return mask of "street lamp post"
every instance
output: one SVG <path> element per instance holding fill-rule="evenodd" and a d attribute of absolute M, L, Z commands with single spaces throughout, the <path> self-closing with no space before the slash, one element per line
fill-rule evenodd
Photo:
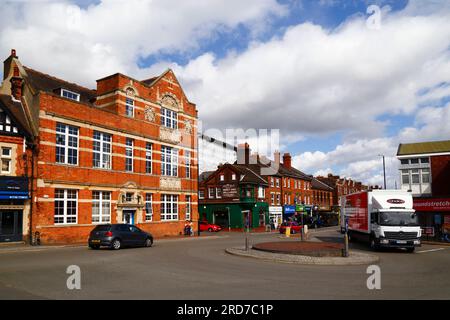
<path fill-rule="evenodd" d="M 384 189 L 386 189 L 386 177 L 385 162 L 385 156 L 381 154 L 377 156 L 381 156 L 383 160 L 383 168 L 384 184 Z"/>

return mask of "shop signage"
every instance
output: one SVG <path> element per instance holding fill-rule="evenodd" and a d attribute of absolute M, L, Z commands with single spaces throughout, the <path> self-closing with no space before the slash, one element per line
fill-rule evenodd
<path fill-rule="evenodd" d="M 281 215 L 282 213 L 282 207 L 280 206 L 269 206 L 269 213 L 273 214 L 277 214 Z"/>
<path fill-rule="evenodd" d="M 434 227 L 423 227 L 422 230 L 422 235 L 425 236 L 434 237 L 435 235 L 434 231 Z"/>
<path fill-rule="evenodd" d="M 28 188 L 28 179 L 25 177 L 0 177 L 0 199 L 29 199 Z"/>
<path fill-rule="evenodd" d="M 285 205 L 284 208 L 284 213 L 289 215 L 294 214 L 295 214 L 296 208 L 295 206 L 291 205 Z"/>
<path fill-rule="evenodd" d="M 296 207 L 295 211 L 299 212 L 303 212 L 304 210 L 304 206 L 302 205 L 296 205 Z"/>
<path fill-rule="evenodd" d="M 234 198 L 238 197 L 238 193 L 237 186 L 233 184 L 224 184 L 222 188 L 222 197 L 225 198 Z"/>
<path fill-rule="evenodd" d="M 442 198 L 424 199 L 414 198 L 414 202 L 413 206 L 416 211 L 422 212 L 424 211 L 433 212 L 450 211 L 450 198 Z"/>

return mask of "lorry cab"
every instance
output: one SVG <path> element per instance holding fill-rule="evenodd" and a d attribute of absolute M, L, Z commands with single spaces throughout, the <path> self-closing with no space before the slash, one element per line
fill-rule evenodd
<path fill-rule="evenodd" d="M 372 211 L 371 216 L 371 230 L 372 236 L 370 240 L 371 247 L 375 249 L 377 247 L 405 247 L 412 252 L 414 247 L 420 245 L 421 230 L 418 221 L 417 216 L 414 210 L 390 209 L 380 210 Z"/>

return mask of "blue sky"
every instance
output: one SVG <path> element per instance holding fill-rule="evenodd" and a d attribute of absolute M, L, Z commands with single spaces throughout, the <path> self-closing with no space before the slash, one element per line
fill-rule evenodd
<path fill-rule="evenodd" d="M 382 180 L 378 154 L 387 155 L 388 179 L 393 185 L 398 178 L 396 151 L 399 143 L 450 138 L 450 3 L 445 0 L 264 0 L 184 0 L 128 0 L 54 0 L 45 1 L 5 2 L 0 13 L 0 51 L 6 57 L 11 48 L 16 48 L 23 64 L 39 70 L 94 89 L 95 80 L 113 73 L 121 72 L 139 79 L 145 79 L 158 74 L 169 67 L 174 70 L 190 100 L 196 103 L 203 128 L 224 130 L 228 128 L 257 129 L 281 129 L 280 148 L 293 154 L 295 166 L 309 174 L 322 174 L 333 172 L 372 184 L 380 184 Z M 375 14 L 365 12 L 371 4 L 380 9 L 378 28 L 373 28 L 368 23 Z M 204 169 L 216 166 L 204 159 Z M 270 154 L 276 147 L 258 152 Z"/>

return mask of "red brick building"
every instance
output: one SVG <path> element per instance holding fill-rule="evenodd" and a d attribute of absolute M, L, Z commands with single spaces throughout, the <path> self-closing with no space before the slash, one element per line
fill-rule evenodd
<path fill-rule="evenodd" d="M 24 236 L 31 233 L 37 235 L 42 243 L 64 243 L 85 241 L 94 224 L 132 222 L 157 237 L 168 235 L 177 235 L 182 232 L 185 219 L 198 220 L 197 199 L 197 144 L 196 139 L 197 113 L 196 106 L 189 101 L 172 71 L 168 70 L 159 76 L 140 81 L 119 73 L 97 80 L 97 89 L 89 89 L 22 66 L 14 50 L 4 64 L 4 80 L 0 90 L 4 99 L 11 98 L 11 91 L 16 93 L 15 104 L 21 106 L 29 128 L 30 143 L 25 152 L 33 154 L 30 146 L 35 146 L 33 172 L 28 171 L 32 204 L 30 210 L 22 212 Z M 11 103 L 1 108 L 12 109 Z M 18 151 L 13 157 L 21 158 Z"/>
<path fill-rule="evenodd" d="M 325 183 L 313 177 L 312 183 L 313 197 L 313 203 L 318 207 L 318 211 L 328 212 L 332 211 L 333 205 L 333 193 L 334 189 Z"/>
<path fill-rule="evenodd" d="M 340 176 L 336 176 L 332 174 L 327 174 L 329 175 L 325 177 L 321 176 L 318 176 L 317 179 L 322 182 L 333 188 L 332 198 L 333 200 L 333 205 L 334 209 L 338 209 L 340 201 L 341 196 L 350 194 L 366 190 L 368 190 L 368 186 L 363 185 L 361 182 L 357 182 L 351 179 L 347 178 L 341 178 Z"/>
<path fill-rule="evenodd" d="M 406 191 L 410 191 L 413 195 L 414 207 L 418 214 L 419 222 L 423 230 L 423 238 L 450 242 L 450 140 L 445 141 L 440 141 L 400 144 L 397 153 L 397 157 L 400 161 L 399 169 L 400 173 L 401 189 Z"/>
<path fill-rule="evenodd" d="M 292 166 L 292 161 L 290 153 L 284 153 L 281 161 L 281 156 L 279 152 L 274 152 L 274 161 L 261 156 L 257 153 L 251 154 L 250 146 L 246 143 L 238 146 L 238 162 L 246 165 L 266 180 L 267 184 L 265 191 L 265 200 L 268 205 L 269 215 L 269 220 L 274 220 L 276 226 L 280 225 L 287 217 L 291 213 L 287 213 L 288 207 L 292 208 L 297 204 L 303 204 L 310 207 L 313 203 L 313 193 L 311 184 L 312 176 L 306 174 Z"/>

